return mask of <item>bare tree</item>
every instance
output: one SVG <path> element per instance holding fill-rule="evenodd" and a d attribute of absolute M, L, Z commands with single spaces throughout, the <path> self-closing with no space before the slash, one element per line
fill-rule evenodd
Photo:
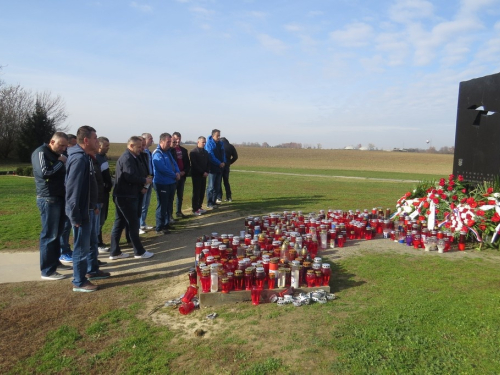
<path fill-rule="evenodd" d="M 19 85 L 15 86 L 0 86 L 0 158 L 6 159 L 15 148 L 16 140 L 23 123 L 27 115 L 33 107 L 33 95 L 28 91 L 24 89 Z"/>
<path fill-rule="evenodd" d="M 43 108 L 46 113 L 47 117 L 49 117 L 58 131 L 67 131 L 67 126 L 63 127 L 61 126 L 68 116 L 66 113 L 64 100 L 58 95 L 54 97 L 52 95 L 48 90 L 44 92 L 36 94 L 36 102 Z"/>

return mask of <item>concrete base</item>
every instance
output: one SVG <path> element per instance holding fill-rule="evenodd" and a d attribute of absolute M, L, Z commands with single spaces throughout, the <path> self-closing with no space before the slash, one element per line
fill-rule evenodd
<path fill-rule="evenodd" d="M 251 291 L 244 290 L 242 291 L 232 291 L 229 293 L 223 293 L 219 292 L 215 293 L 204 293 L 200 292 L 198 296 L 200 304 L 200 308 L 220 306 L 220 305 L 251 301 Z M 260 303 L 268 303 L 270 296 L 281 292 L 286 289 L 264 289 L 261 294 Z M 314 287 L 310 288 L 306 287 L 302 287 L 298 289 L 295 289 L 294 294 L 305 293 L 314 291 L 320 289 L 324 290 L 328 293 L 330 293 L 330 286 L 322 286 L 320 287 Z"/>

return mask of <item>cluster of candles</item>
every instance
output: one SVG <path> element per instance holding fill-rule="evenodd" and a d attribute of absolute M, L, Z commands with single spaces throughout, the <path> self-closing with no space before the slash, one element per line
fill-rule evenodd
<path fill-rule="evenodd" d="M 440 253 L 448 252 L 454 241 L 454 234 L 447 229 L 443 230 L 428 229 L 426 225 L 426 221 L 411 220 L 410 216 L 406 216 L 400 220 L 397 220 L 391 223 L 390 227 L 384 229 L 383 232 L 384 237 L 408 246 L 412 246 L 416 249 L 422 248 L 426 251 L 437 251 Z M 460 231 L 458 239 L 458 250 L 464 251 L 466 243 L 466 231 Z"/>

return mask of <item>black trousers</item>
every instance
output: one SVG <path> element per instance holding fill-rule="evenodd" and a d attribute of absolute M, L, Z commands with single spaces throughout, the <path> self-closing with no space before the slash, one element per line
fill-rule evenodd
<path fill-rule="evenodd" d="M 201 208 L 203 203 L 206 187 L 206 182 L 207 178 L 202 175 L 198 175 L 192 174 L 192 183 L 193 187 L 192 202 L 192 210 L 195 212 Z"/>

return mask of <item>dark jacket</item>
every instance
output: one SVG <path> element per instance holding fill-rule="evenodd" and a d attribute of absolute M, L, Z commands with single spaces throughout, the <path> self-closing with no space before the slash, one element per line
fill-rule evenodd
<path fill-rule="evenodd" d="M 226 140 L 225 142 L 224 140 L 224 148 L 226 157 L 226 161 L 227 165 L 232 165 L 238 159 L 238 155 L 236 150 L 235 147 Z"/>
<path fill-rule="evenodd" d="M 135 157 L 128 149 L 120 156 L 116 164 L 115 179 L 115 186 L 112 194 L 117 197 L 136 198 L 146 183 L 145 172 L 144 172 L 142 163 L 139 157 Z"/>
<path fill-rule="evenodd" d="M 198 177 L 203 176 L 204 173 L 209 173 L 209 156 L 207 151 L 203 148 L 196 147 L 191 150 L 189 154 L 191 162 L 191 175 L 194 177 Z"/>
<path fill-rule="evenodd" d="M 66 214 L 70 220 L 72 225 L 89 222 L 89 209 L 95 208 L 95 205 L 91 206 L 91 183 L 94 178 L 94 170 L 90 158 L 78 144 L 68 149 L 68 158 L 66 168 L 66 205 L 65 210 Z"/>
<path fill-rule="evenodd" d="M 113 185 L 111 176 L 110 172 L 108 159 L 106 155 L 96 154 L 96 158 L 99 163 L 103 181 L 104 189 L 104 193 L 109 195 L 112 189 Z"/>
<path fill-rule="evenodd" d="M 53 152 L 46 143 L 35 150 L 32 155 L 33 174 L 35 179 L 37 197 L 48 197 L 52 196 L 57 197 L 65 197 L 65 187 L 64 185 L 66 173 L 66 168 L 64 163 L 58 159 L 60 155 Z"/>
<path fill-rule="evenodd" d="M 177 163 L 179 167 L 179 169 L 181 172 L 184 171 L 185 173 L 184 178 L 185 178 L 189 175 L 191 167 L 190 165 L 190 161 L 187 149 L 181 146 L 179 146 L 182 154 L 182 158 L 183 164 L 184 169 L 180 170 L 180 166 L 179 166 L 178 161 L 176 148 L 173 147 L 169 149 L 174 159 Z"/>
<path fill-rule="evenodd" d="M 220 166 L 221 163 L 226 163 L 226 159 L 223 142 L 221 141 L 215 142 L 211 136 L 209 136 L 206 143 L 205 148 L 209 155 L 210 169 L 210 173 L 222 173 L 222 170 Z"/>
<path fill-rule="evenodd" d="M 104 185 L 102 173 L 99 162 L 95 156 L 91 156 L 95 173 L 95 177 L 97 192 L 97 203 L 104 203 Z"/>

